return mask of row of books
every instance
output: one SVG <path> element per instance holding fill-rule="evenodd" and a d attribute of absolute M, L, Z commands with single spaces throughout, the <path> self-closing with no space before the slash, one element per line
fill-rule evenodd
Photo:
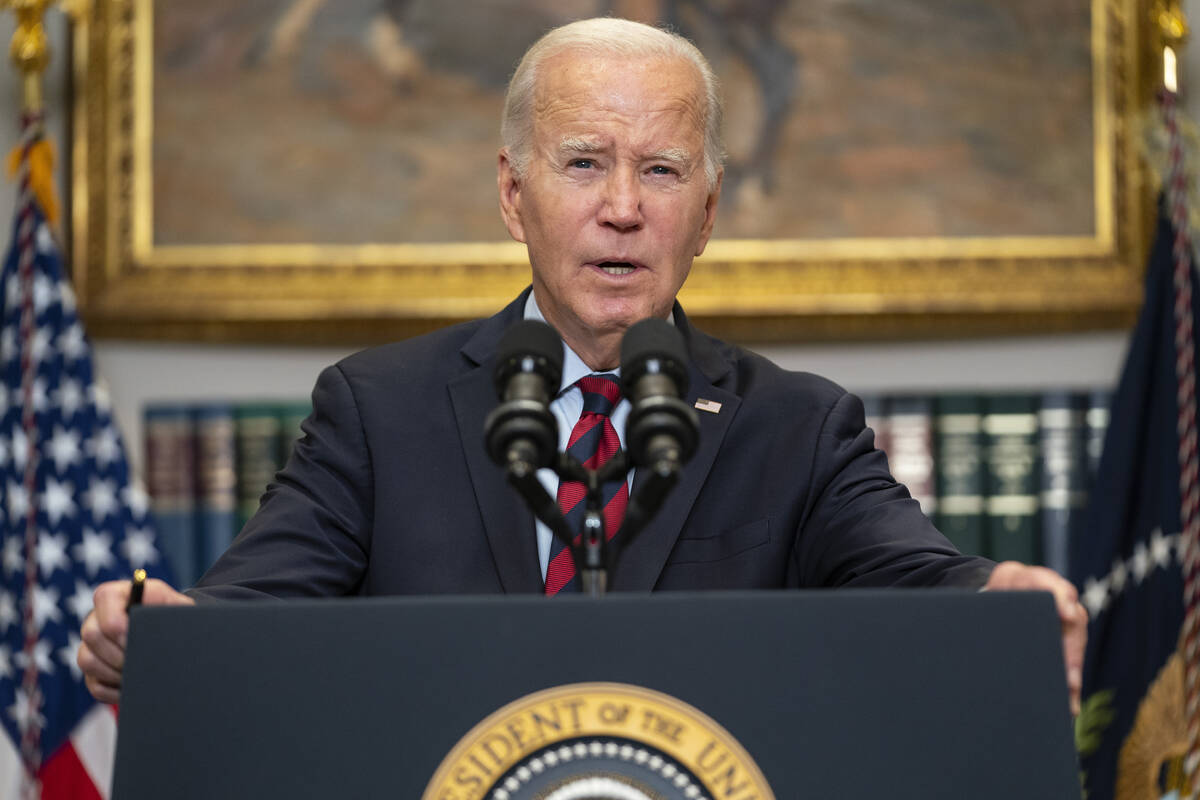
<path fill-rule="evenodd" d="M 1035 394 L 948 394 L 933 396 L 865 396 L 867 423 L 876 433 L 876 445 L 887 453 L 893 475 L 904 483 L 942 532 L 963 552 L 1045 565 L 1067 575 L 1071 546 L 1098 462 L 1108 422 L 1110 394 L 1106 391 L 1078 392 L 1056 391 Z M 163 547 L 178 583 L 189 586 L 218 558 L 257 507 L 265 488 L 289 456 L 309 403 L 255 403 L 194 405 L 153 405 L 145 408 L 146 478 Z"/>
<path fill-rule="evenodd" d="M 938 527 L 962 552 L 1044 565 L 1068 575 L 1073 542 L 1081 533 L 1082 517 L 1101 454 L 1108 424 L 1111 393 L 1105 389 L 1087 392 L 1051 391 L 1035 394 L 949 394 L 934 396 L 864 396 L 869 426 L 875 430 L 877 446 L 887 453 L 893 475 L 906 485 Z"/>
<path fill-rule="evenodd" d="M 144 408 L 145 477 L 159 534 L 160 545 L 178 585 L 191 586 L 227 547 L 258 506 L 264 490 L 289 456 L 300 431 L 300 423 L 310 413 L 310 403 L 217 403 L 200 405 L 154 404 Z"/>

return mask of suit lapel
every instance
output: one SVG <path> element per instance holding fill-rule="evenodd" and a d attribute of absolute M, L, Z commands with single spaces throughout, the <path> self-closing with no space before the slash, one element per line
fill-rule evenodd
<path fill-rule="evenodd" d="M 474 491 L 501 585 L 506 593 L 543 592 L 543 587 L 537 553 L 534 520 L 516 492 L 507 484 L 503 469 L 490 460 L 483 443 L 484 420 L 497 403 L 493 379 L 495 345 L 509 326 L 522 318 L 527 291 L 499 314 L 485 321 L 462 349 L 462 353 L 473 366 L 449 383 L 449 390 Z"/>
<path fill-rule="evenodd" d="M 719 413 L 698 411 L 700 424 L 699 445 L 696 453 L 684 468 L 680 480 L 668 496 L 656 517 L 622 551 L 612 576 L 611 587 L 619 591 L 649 591 L 653 589 L 715 460 L 723 440 L 740 404 L 740 397 L 717 385 L 732 367 L 706 337 L 692 330 L 681 308 L 675 304 L 675 321 L 687 343 L 691 358 L 687 404 L 692 407 L 700 399 L 721 403 Z M 644 476 L 644 470 L 635 473 L 633 492 L 637 492 Z"/>

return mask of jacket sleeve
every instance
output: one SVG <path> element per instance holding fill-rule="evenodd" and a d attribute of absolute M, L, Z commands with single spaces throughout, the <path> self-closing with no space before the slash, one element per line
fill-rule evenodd
<path fill-rule="evenodd" d="M 813 458 L 812 479 L 795 552 L 802 585 L 861 587 L 906 586 L 941 586 L 982 587 L 995 564 L 987 559 L 962 555 L 932 524 L 903 485 L 896 482 L 889 471 L 885 454 L 875 448 L 873 432 L 866 427 L 861 400 L 846 392 L 833 403 L 821 427 Z"/>
<path fill-rule="evenodd" d="M 302 425 L 303 434 L 286 465 L 268 487 L 259 508 L 229 548 L 188 594 L 198 600 L 280 598 L 356 594 L 361 583 L 370 550 L 373 500 L 373 481 L 370 453 L 352 389 L 340 367 L 332 366 L 322 372 L 313 391 L 313 413 Z"/>

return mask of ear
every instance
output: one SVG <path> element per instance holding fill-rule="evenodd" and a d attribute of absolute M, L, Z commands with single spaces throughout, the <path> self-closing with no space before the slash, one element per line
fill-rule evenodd
<path fill-rule="evenodd" d="M 713 229 L 723 177 L 723 168 L 718 173 L 714 188 L 707 196 L 704 208 L 704 217 L 699 234 L 695 257 L 700 256 L 704 251 Z"/>
<path fill-rule="evenodd" d="M 521 183 L 517 176 L 506 148 L 499 150 L 497 180 L 501 212 L 504 223 L 511 237 L 518 242 L 526 243 L 521 210 Z"/>

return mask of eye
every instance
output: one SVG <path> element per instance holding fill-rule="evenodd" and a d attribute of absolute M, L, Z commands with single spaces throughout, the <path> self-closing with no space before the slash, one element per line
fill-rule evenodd
<path fill-rule="evenodd" d="M 649 170 L 652 175 L 672 175 L 677 174 L 676 170 L 670 167 L 663 165 L 654 165 Z"/>
<path fill-rule="evenodd" d="M 575 159 L 569 162 L 569 167 L 580 169 L 591 169 L 594 165 L 594 160 L 583 158 Z"/>

